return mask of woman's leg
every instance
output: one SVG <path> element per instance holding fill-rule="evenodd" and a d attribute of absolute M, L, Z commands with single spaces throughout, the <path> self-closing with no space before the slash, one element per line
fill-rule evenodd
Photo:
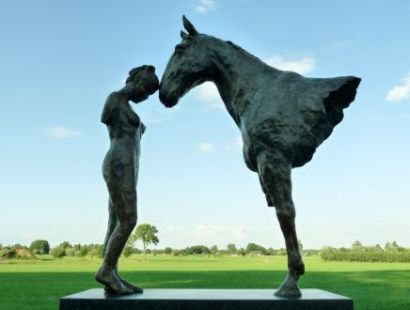
<path fill-rule="evenodd" d="M 106 251 L 108 241 L 117 224 L 117 220 L 116 215 L 113 209 L 113 205 L 111 199 L 112 198 L 109 198 L 108 205 L 109 217 L 108 222 L 108 226 L 106 235 L 104 243 L 103 250 L 104 256 Z"/>
<path fill-rule="evenodd" d="M 136 207 L 136 194 L 135 185 L 131 190 L 130 188 L 133 184 L 132 179 L 131 182 L 126 182 L 127 180 L 123 180 L 126 181 L 121 184 L 115 184 L 111 186 L 107 183 L 111 201 L 111 209 L 115 215 L 116 220 L 116 224 L 105 245 L 105 254 L 104 261 L 96 276 L 96 280 L 108 287 L 108 290 L 120 294 L 126 294 L 133 293 L 134 290 L 124 285 L 116 275 L 116 268 L 118 260 L 128 238 L 135 226 L 137 218 Z"/>

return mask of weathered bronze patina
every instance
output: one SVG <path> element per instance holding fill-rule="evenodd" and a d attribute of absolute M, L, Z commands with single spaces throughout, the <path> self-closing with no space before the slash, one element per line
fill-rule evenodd
<path fill-rule="evenodd" d="M 104 244 L 104 261 L 96 275 L 96 280 L 104 285 L 108 293 L 119 294 L 141 293 L 142 289 L 131 284 L 119 276 L 117 267 L 119 257 L 127 241 L 137 222 L 137 193 L 136 189 L 138 177 L 140 146 L 140 140 L 146 128 L 138 116 L 129 105 L 129 101 L 138 103 L 146 99 L 158 89 L 159 83 L 154 66 L 141 66 L 130 71 L 124 87 L 118 91 L 111 93 L 107 99 L 102 113 L 101 120 L 108 128 L 111 144 L 103 163 L 103 174 L 109 194 L 109 219 L 108 228 Z"/>
<path fill-rule="evenodd" d="M 292 200 L 291 169 L 305 164 L 310 161 L 317 147 L 331 134 L 333 129 L 343 119 L 343 110 L 354 100 L 360 79 L 353 76 L 330 78 L 306 78 L 294 72 L 277 70 L 266 64 L 230 41 L 224 41 L 211 36 L 199 33 L 184 16 L 183 23 L 187 32 L 181 31 L 182 42 L 177 45 L 169 61 L 160 83 L 160 99 L 167 108 L 177 104 L 178 100 L 192 88 L 206 81 L 211 81 L 215 83 L 226 108 L 241 132 L 244 144 L 243 153 L 246 164 L 249 169 L 258 173 L 262 189 L 265 194 L 268 206 L 274 206 L 285 239 L 288 257 L 288 275 L 275 294 L 285 297 L 297 297 L 301 295 L 297 282 L 305 269 L 299 249 L 295 226 L 295 208 Z"/>

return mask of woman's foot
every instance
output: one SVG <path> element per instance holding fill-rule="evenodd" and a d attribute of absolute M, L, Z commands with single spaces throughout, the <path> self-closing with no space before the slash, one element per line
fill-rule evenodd
<path fill-rule="evenodd" d="M 134 293 L 139 294 L 143 293 L 143 289 L 132 284 L 125 280 L 119 275 L 118 271 L 118 267 L 117 264 L 114 270 L 114 273 L 117 278 L 122 282 L 122 284 L 129 288 L 133 290 Z"/>
<path fill-rule="evenodd" d="M 101 267 L 99 271 L 97 273 L 95 277 L 96 280 L 105 286 L 106 290 L 107 293 L 120 295 L 133 294 L 134 292 L 135 291 L 130 288 L 129 288 L 122 283 L 115 275 L 113 271 L 107 270 L 102 267 Z"/>
<path fill-rule="evenodd" d="M 143 293 L 143 289 L 132 284 L 128 282 L 120 277 L 119 278 L 123 285 L 124 285 L 128 288 L 132 290 L 133 290 L 133 292 L 137 294 L 141 294 Z"/>
<path fill-rule="evenodd" d="M 132 284 L 122 279 L 120 279 L 120 280 L 124 286 L 125 286 L 133 291 L 133 293 L 137 294 L 141 294 L 143 293 L 143 289 Z M 104 287 L 106 288 L 104 288 L 107 293 L 112 293 L 111 289 L 107 286 Z"/>

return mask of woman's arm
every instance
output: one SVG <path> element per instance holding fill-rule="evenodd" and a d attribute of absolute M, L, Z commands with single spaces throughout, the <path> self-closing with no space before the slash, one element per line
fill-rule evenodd
<path fill-rule="evenodd" d="M 119 96 L 117 92 L 113 92 L 107 97 L 101 116 L 101 122 L 109 126 L 113 124 L 118 117 L 118 104 Z"/>

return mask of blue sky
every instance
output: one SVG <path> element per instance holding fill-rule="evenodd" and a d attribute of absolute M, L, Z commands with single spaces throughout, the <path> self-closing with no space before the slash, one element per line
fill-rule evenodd
<path fill-rule="evenodd" d="M 20 243 L 27 244 L 38 238 L 45 238 L 55 245 L 65 240 L 84 243 L 103 241 L 107 218 L 107 194 L 101 174 L 101 163 L 109 145 L 106 127 L 98 121 L 104 100 L 110 92 L 120 88 L 129 69 L 142 64 L 154 64 L 160 77 L 179 37 L 182 14 L 186 14 L 200 32 L 232 41 L 279 69 L 295 70 L 311 77 L 329 77 L 355 74 L 363 79 L 356 100 L 346 112 L 344 121 L 336 128 L 331 137 L 320 146 L 311 162 L 293 171 L 294 191 L 299 237 L 306 248 L 319 248 L 326 245 L 349 246 L 357 239 L 369 245 L 394 240 L 410 248 L 410 142 L 410 44 L 408 33 L 410 26 L 410 3 L 406 1 L 244 1 L 224 0 L 139 1 L 0 1 L 0 86 L 0 101 L 3 117 L 0 127 L 2 146 L 0 156 L 0 242 L 4 244 Z M 139 223 L 150 222 L 159 228 L 160 247 L 182 247 L 195 244 L 226 246 L 230 241 L 241 247 L 252 241 L 268 247 L 283 247 L 284 243 L 273 209 L 267 207 L 256 176 L 245 167 L 240 149 L 239 132 L 225 110 L 212 85 L 204 85 L 187 94 L 175 109 L 165 109 L 156 95 L 134 107 L 148 128 L 143 138 L 139 186 Z"/>

